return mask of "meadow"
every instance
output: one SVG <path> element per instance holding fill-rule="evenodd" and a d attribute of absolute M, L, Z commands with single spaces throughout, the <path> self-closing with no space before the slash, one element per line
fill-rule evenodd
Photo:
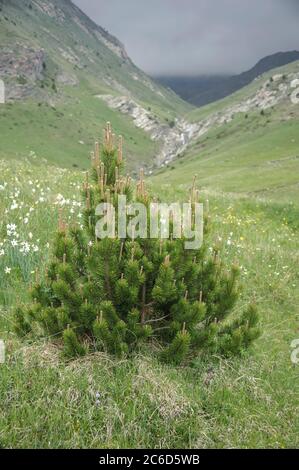
<path fill-rule="evenodd" d="M 6 362 L 0 366 L 0 448 L 93 448 L 262 448 L 293 448 L 299 445 L 298 366 L 291 362 L 291 341 L 299 338 L 298 319 L 298 208 L 293 202 L 283 203 L 271 198 L 262 198 L 251 192 L 223 192 L 220 187 L 212 190 L 200 174 L 197 182 L 204 199 L 208 199 L 213 225 L 210 244 L 220 244 L 223 261 L 237 260 L 241 269 L 242 296 L 236 308 L 246 306 L 254 296 L 260 314 L 262 335 L 243 357 L 226 360 L 219 357 L 197 358 L 189 366 L 179 367 L 166 366 L 158 362 L 153 347 L 144 348 L 136 357 L 122 360 L 100 353 L 72 361 L 66 361 L 62 356 L 62 345 L 54 337 L 32 342 L 29 338 L 19 340 L 13 332 L 12 310 L 16 304 L 28 301 L 28 287 L 37 275 L 42 276 L 51 254 L 51 245 L 57 225 L 59 207 L 68 220 L 80 220 L 82 213 L 80 192 L 83 176 L 80 171 L 51 166 L 32 155 L 26 160 L 1 161 L 0 166 L 0 336 L 6 343 Z M 164 200 L 186 200 L 192 172 L 187 166 L 185 171 L 163 173 L 150 180 L 149 187 L 153 193 L 159 193 Z"/>
<path fill-rule="evenodd" d="M 292 83 L 299 70 L 299 61 L 266 73 L 233 95 L 204 107 L 195 108 L 183 101 L 170 90 L 162 87 L 135 66 L 116 38 L 94 23 L 69 1 L 1 2 L 0 31 L 2 77 L 13 96 L 0 109 L 0 338 L 5 344 L 5 362 L 0 364 L 0 448 L 183 448 L 299 448 L 299 365 L 291 362 L 292 342 L 299 338 L 298 240 L 299 226 L 299 106 L 291 101 Z M 240 267 L 241 296 L 233 314 L 246 308 L 253 299 L 259 309 L 261 336 L 242 356 L 228 359 L 214 355 L 197 357 L 180 368 L 159 363 L 157 344 L 147 344 L 133 357 L 119 359 L 103 353 L 96 353 L 73 360 L 67 360 L 63 353 L 62 341 L 56 336 L 41 338 L 26 336 L 21 339 L 14 332 L 13 310 L 29 301 L 29 288 L 36 279 L 44 276 L 52 251 L 60 210 L 67 222 L 83 223 L 83 206 L 80 194 L 85 170 L 90 166 L 90 151 L 106 121 L 110 121 L 116 133 L 124 136 L 127 169 L 134 177 L 142 164 L 149 171 L 162 145 L 136 125 L 130 117 L 110 108 L 99 98 L 101 94 L 129 97 L 150 114 L 152 120 L 169 129 L 182 119 L 200 131 L 206 120 L 212 119 L 209 130 L 198 138 L 192 137 L 190 144 L 177 158 L 153 174 L 147 181 L 150 191 L 165 201 L 188 201 L 190 187 L 195 174 L 202 199 L 209 202 L 212 230 L 207 240 L 210 250 L 218 244 L 223 262 L 237 262 Z M 259 91 L 272 93 L 278 104 L 264 109 Z M 38 52 L 39 65 L 30 68 L 34 50 Z M 234 108 L 232 119 L 227 119 L 228 108 Z M 248 112 L 243 111 L 250 99 L 253 104 Z"/>

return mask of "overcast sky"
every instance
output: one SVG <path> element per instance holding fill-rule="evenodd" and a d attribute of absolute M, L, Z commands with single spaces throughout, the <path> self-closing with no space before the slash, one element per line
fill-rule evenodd
<path fill-rule="evenodd" d="M 124 44 L 128 53 L 135 64 L 151 75 L 187 75 L 229 73 L 237 73 L 252 67 L 260 58 L 275 52 L 299 49 L 299 0 L 72 0 L 95 21 L 120 39 Z"/>

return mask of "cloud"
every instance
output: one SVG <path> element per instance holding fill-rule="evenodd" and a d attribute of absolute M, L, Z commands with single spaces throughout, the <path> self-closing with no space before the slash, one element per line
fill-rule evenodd
<path fill-rule="evenodd" d="M 124 43 L 131 58 L 143 70 L 153 75 L 175 74 L 180 75 L 238 73 L 249 68 L 262 57 L 280 51 L 299 49 L 298 21 L 299 17 L 299 0 L 228 0 L 74 0 L 74 2 L 96 22 L 107 29 Z"/>

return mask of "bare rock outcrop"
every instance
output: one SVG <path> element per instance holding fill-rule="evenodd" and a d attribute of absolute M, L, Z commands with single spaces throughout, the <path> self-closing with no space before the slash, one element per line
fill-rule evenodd
<path fill-rule="evenodd" d="M 0 74 L 3 79 L 8 78 L 17 78 L 22 77 L 30 81 L 42 80 L 43 76 L 43 65 L 45 57 L 44 49 L 33 49 L 17 42 L 14 48 L 4 47 L 0 49 Z"/>
<path fill-rule="evenodd" d="M 45 53 L 43 49 L 34 49 L 23 44 L 16 43 L 14 47 L 12 48 L 5 46 L 0 49 L 0 78 L 4 81 L 6 90 L 6 99 L 9 100 L 22 99 L 35 94 L 35 84 L 37 80 L 42 80 L 44 75 Z"/>
<path fill-rule="evenodd" d="M 135 126 L 150 134 L 152 140 L 161 142 L 161 148 L 156 158 L 155 165 L 160 166 L 166 164 L 172 160 L 181 152 L 186 148 L 194 136 L 198 131 L 198 125 L 189 123 L 182 119 L 178 119 L 171 125 L 168 123 L 163 123 L 153 116 L 152 113 L 144 108 L 131 98 L 126 96 L 98 95 L 96 96 L 106 102 L 110 107 L 130 116 L 133 120 Z"/>

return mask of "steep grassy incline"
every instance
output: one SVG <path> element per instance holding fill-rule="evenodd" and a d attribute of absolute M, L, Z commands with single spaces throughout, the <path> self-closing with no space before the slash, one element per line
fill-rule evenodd
<path fill-rule="evenodd" d="M 150 163 L 161 145 L 160 141 L 154 141 L 149 133 L 137 129 L 131 118 L 122 115 L 115 110 L 110 110 L 106 103 L 96 97 L 100 95 L 124 96 L 133 100 L 150 113 L 150 118 L 162 126 L 166 126 L 178 116 L 185 114 L 191 108 L 174 94 L 154 82 L 133 64 L 121 43 L 102 28 L 94 23 L 74 5 L 68 0 L 9 0 L 0 0 L 0 77 L 6 84 L 6 105 L 0 105 L 0 158 L 23 157 L 32 152 L 51 161 L 64 165 L 76 164 L 83 168 L 87 165 L 88 151 L 104 121 L 111 119 L 117 132 L 123 134 L 128 143 L 128 156 L 131 167 L 136 164 L 136 160 Z M 136 149 L 138 145 L 138 159 Z"/>
<path fill-rule="evenodd" d="M 223 191 L 246 194 L 250 193 L 278 201 L 298 203 L 299 189 L 299 105 L 292 102 L 291 95 L 299 85 L 299 61 L 274 71 L 265 75 L 247 87 L 228 98 L 203 108 L 193 111 L 188 117 L 198 125 L 198 138 L 187 151 L 161 171 L 153 180 L 162 184 L 166 180 L 169 185 L 184 185 L 196 172 L 202 187 Z"/>

